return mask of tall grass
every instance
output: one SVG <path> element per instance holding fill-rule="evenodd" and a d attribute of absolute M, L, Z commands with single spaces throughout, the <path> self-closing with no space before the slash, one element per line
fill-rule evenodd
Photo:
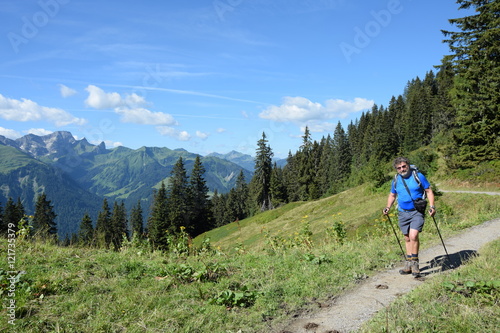
<path fill-rule="evenodd" d="M 380 210 L 385 204 L 385 193 L 374 193 L 367 187 L 359 187 L 329 198 L 307 203 L 295 203 L 250 219 L 231 224 L 202 236 L 191 244 L 180 238 L 175 250 L 167 253 L 150 251 L 146 243 L 136 241 L 126 242 L 119 253 L 101 249 L 61 247 L 37 241 L 19 240 L 16 244 L 16 272 L 18 279 L 15 285 L 16 310 L 14 328 L 7 320 L 6 302 L 10 276 L 5 261 L 0 264 L 0 290 L 4 304 L 0 326 L 1 331 L 37 332 L 273 332 L 301 311 L 311 311 L 375 272 L 394 266 L 401 260 L 400 251 L 387 221 L 381 217 Z M 465 194 L 444 194 L 439 200 L 441 232 L 445 236 L 500 214 L 498 198 L 485 196 L 478 200 L 470 200 Z M 430 226 L 422 235 L 423 248 L 440 240 Z M 7 257 L 7 239 L 2 239 L 0 248 L 2 257 Z"/>

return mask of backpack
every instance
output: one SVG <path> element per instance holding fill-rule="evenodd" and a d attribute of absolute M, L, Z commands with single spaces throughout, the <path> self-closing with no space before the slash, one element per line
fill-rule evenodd
<path fill-rule="evenodd" d="M 418 175 L 419 170 L 418 169 L 415 165 L 410 165 L 410 170 L 414 178 L 420 187 L 423 189 L 423 187 Z M 393 185 L 395 189 L 396 187 L 399 174 L 397 172 L 394 177 Z M 425 197 L 425 189 L 424 191 L 424 199 Z"/>

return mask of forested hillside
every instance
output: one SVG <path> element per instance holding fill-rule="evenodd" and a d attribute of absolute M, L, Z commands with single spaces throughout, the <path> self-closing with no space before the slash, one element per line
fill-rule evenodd
<path fill-rule="evenodd" d="M 215 192 L 210 199 L 205 177 L 207 169 L 211 168 L 210 157 L 205 160 L 190 158 L 190 168 L 185 154 L 176 155 L 176 165 L 156 182 L 150 216 L 144 216 L 140 201 L 147 193 L 137 189 L 135 198 L 138 204 L 128 218 L 120 207 L 120 191 L 128 186 L 148 191 L 152 186 L 143 187 L 143 183 L 132 184 L 128 175 L 116 168 L 123 164 L 133 171 L 134 161 L 120 158 L 121 150 L 115 150 L 116 160 L 106 164 L 95 163 L 95 174 L 79 174 L 82 183 L 89 182 L 99 171 L 99 181 L 93 185 L 97 194 L 105 195 L 113 194 L 118 201 L 109 204 L 105 202 L 96 220 L 89 224 L 96 227 L 93 242 L 98 238 L 103 246 L 119 246 L 120 238 L 112 242 L 109 235 L 125 233 L 129 237 L 134 229 L 138 237 L 147 237 L 156 248 L 166 248 L 173 236 L 182 229 L 195 236 L 207 230 L 269 210 L 290 202 L 318 199 L 366 182 L 372 183 L 376 188 L 390 179 L 390 160 L 399 155 L 406 155 L 422 170 L 431 174 L 437 170 L 444 174 L 461 173 L 482 163 L 490 165 L 493 170 L 497 170 L 500 157 L 500 52 L 500 1 L 461 1 L 460 8 L 471 8 L 476 10 L 474 15 L 450 20 L 458 31 L 443 31 L 451 54 L 443 56 L 442 63 L 421 76 L 409 79 L 402 94 L 395 94 L 386 105 L 375 105 L 344 129 L 339 122 L 334 132 L 314 142 L 307 127 L 303 136 L 303 142 L 299 150 L 289 154 L 285 167 L 273 163 L 273 151 L 264 132 L 256 145 L 254 175 L 248 180 L 243 173 L 230 175 L 236 185 L 227 193 Z M 142 157 L 163 153 L 157 149 L 145 149 L 136 153 Z M 149 172 L 157 172 L 152 164 Z M 140 225 L 146 229 L 130 227 Z M 80 236 L 75 236 L 73 241 L 77 242 Z M 110 185 L 111 178 L 118 180 Z"/>

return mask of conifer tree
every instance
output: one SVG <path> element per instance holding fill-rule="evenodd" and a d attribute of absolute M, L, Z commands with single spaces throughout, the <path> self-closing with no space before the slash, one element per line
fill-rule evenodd
<path fill-rule="evenodd" d="M 269 210 L 273 208 L 270 193 L 270 183 L 272 167 L 272 158 L 273 154 L 265 134 L 263 132 L 262 137 L 259 141 L 258 140 L 255 161 L 255 168 L 254 175 L 251 182 L 253 197 L 253 201 L 257 209 L 261 211 Z"/>
<path fill-rule="evenodd" d="M 144 229 L 143 222 L 144 224 L 143 211 L 141 205 L 141 201 L 139 200 L 138 199 L 137 205 L 132 208 L 131 213 L 130 220 L 132 237 L 136 237 L 142 239 L 144 233 Z"/>
<path fill-rule="evenodd" d="M 218 227 L 222 226 L 227 223 L 227 221 L 225 217 L 226 209 L 226 204 L 224 196 L 221 194 L 219 194 L 217 190 L 214 190 L 214 193 L 211 200 L 211 205 L 212 213 L 214 221 L 214 227 Z"/>
<path fill-rule="evenodd" d="M 85 213 L 85 214 L 80 223 L 80 225 L 78 235 L 78 242 L 79 242 L 83 245 L 89 246 L 93 246 L 95 241 L 94 236 L 94 231 L 92 219 L 88 213 Z"/>
<path fill-rule="evenodd" d="M 366 160 L 364 160 L 363 155 L 363 151 L 364 137 L 366 133 L 366 129 L 369 123 L 369 113 L 362 112 L 361 117 L 353 123 L 352 120 L 348 128 L 348 137 L 351 148 L 352 156 L 352 164 L 357 166 L 356 170 L 357 170 L 366 164 Z"/>
<path fill-rule="evenodd" d="M 457 167 L 474 167 L 478 161 L 500 160 L 500 141 L 498 133 L 500 133 L 500 51 L 500 0 L 457 0 L 460 9 L 475 9 L 475 14 L 461 18 L 450 19 L 449 22 L 459 28 L 459 31 L 443 31 L 452 54 L 444 57 L 444 62 L 451 63 L 456 74 L 452 94 L 452 102 L 456 110 L 456 128 L 453 133 L 456 149 L 454 160 Z"/>
<path fill-rule="evenodd" d="M 210 206 L 210 202 L 208 194 L 209 190 L 206 184 L 204 177 L 205 169 L 202 163 L 199 155 L 197 154 L 190 177 L 189 190 L 190 194 L 189 201 L 189 205 L 188 209 L 190 214 L 189 216 L 191 227 L 190 233 L 192 236 L 196 236 L 206 231 L 210 230 L 212 223 L 212 219 Z"/>
<path fill-rule="evenodd" d="M 270 185 L 270 191 L 272 203 L 274 207 L 287 203 L 287 199 L 286 186 L 283 173 L 283 169 L 279 167 L 274 162 L 271 174 Z"/>
<path fill-rule="evenodd" d="M 388 113 L 392 126 L 389 130 L 392 149 L 391 150 L 391 156 L 402 155 L 402 144 L 404 136 L 403 129 L 403 124 L 402 117 L 404 113 L 405 108 L 405 102 L 402 95 L 398 95 L 397 99 L 394 95 L 389 102 Z"/>
<path fill-rule="evenodd" d="M 193 232 L 193 227 L 189 212 L 190 204 L 190 196 L 188 184 L 188 178 L 182 157 L 179 157 L 171 173 L 167 190 L 168 214 L 168 222 L 169 224 L 168 229 L 170 233 L 177 234 L 180 230 L 181 226 L 186 228 L 189 232 Z"/>
<path fill-rule="evenodd" d="M 124 236 L 128 238 L 127 221 L 127 216 L 125 207 L 123 201 L 119 205 L 115 200 L 114 204 L 111 219 L 112 230 L 111 237 L 111 243 L 115 251 L 117 251 L 120 249 Z"/>
<path fill-rule="evenodd" d="M 6 204 L 4 211 L 3 217 L 3 221 L 5 228 L 5 233 L 7 233 L 7 225 L 12 224 L 16 226 L 12 228 L 16 233 L 18 230 L 18 224 L 23 218 L 25 214 L 24 208 L 19 198 L 18 197 L 17 204 L 13 201 L 12 197 L 9 197 Z"/>
<path fill-rule="evenodd" d="M 148 220 L 147 231 L 148 237 L 151 244 L 155 249 L 160 249 L 164 250 L 168 248 L 168 234 L 169 224 L 168 217 L 167 194 L 165 183 L 162 181 L 161 185 L 159 190 L 155 192 L 151 209 L 151 213 Z"/>
<path fill-rule="evenodd" d="M 347 135 L 344 130 L 340 122 L 337 123 L 334 133 L 332 148 L 331 174 L 331 179 L 330 186 L 332 190 L 332 193 L 337 193 L 343 189 L 343 185 L 347 180 L 350 174 L 351 168 L 351 162 L 352 158 L 351 154 L 351 150 Z"/>
<path fill-rule="evenodd" d="M 326 138 L 322 138 L 320 145 L 322 147 L 321 151 L 320 162 L 317 178 L 318 178 L 318 185 L 321 195 L 325 195 L 329 192 L 332 181 L 333 163 L 333 154 L 332 139 L 329 133 Z"/>
<path fill-rule="evenodd" d="M 286 188 L 287 198 L 288 202 L 294 202 L 300 200 L 300 195 L 299 190 L 300 186 L 299 179 L 299 173 L 298 169 L 297 154 L 293 156 L 290 150 L 287 159 L 287 163 L 283 169 L 283 176 Z"/>
<path fill-rule="evenodd" d="M 226 205 L 229 215 L 233 221 L 237 219 L 242 220 L 250 215 L 248 204 L 249 196 L 249 189 L 244 176 L 243 170 L 241 170 L 237 178 L 234 188 L 230 190 L 228 194 L 227 203 Z"/>
<path fill-rule="evenodd" d="M 306 200 L 311 199 L 311 191 L 314 187 L 314 176 L 313 151 L 313 143 L 311 137 L 310 132 L 307 126 L 305 127 L 303 138 L 303 142 L 299 149 L 296 155 L 297 157 L 297 163 L 299 174 L 299 196 L 300 200 Z"/>
<path fill-rule="evenodd" d="M 319 183 L 319 173 L 321 157 L 323 147 L 318 141 L 313 141 L 312 148 L 309 157 L 309 175 L 310 183 L 308 187 L 308 200 L 314 200 L 320 198 L 321 194 Z"/>
<path fill-rule="evenodd" d="M 107 198 L 104 198 L 101 210 L 98 215 L 95 231 L 96 237 L 97 246 L 102 247 L 109 248 L 111 241 L 112 237 L 113 229 L 111 218 L 111 213 Z"/>
<path fill-rule="evenodd" d="M 363 128 L 362 127 L 363 138 L 360 149 L 361 157 L 361 162 L 363 166 L 367 164 L 371 157 L 375 152 L 375 146 L 378 139 L 379 134 L 377 130 L 376 123 L 376 119 L 378 118 L 379 108 L 375 103 L 372 107 L 371 112 L 366 112 L 365 119 L 366 123 L 360 124 Z"/>
<path fill-rule="evenodd" d="M 238 219 L 243 219 L 249 216 L 250 214 L 248 206 L 249 194 L 248 184 L 245 179 L 245 175 L 241 169 L 239 174 L 237 179 L 236 177 L 236 183 L 234 187 L 236 202 L 236 214 Z"/>
<path fill-rule="evenodd" d="M 225 203 L 225 211 L 224 215 L 226 219 L 229 223 L 239 220 L 238 211 L 238 201 L 236 192 L 235 188 L 231 188 L 229 192 L 225 195 L 223 196 L 226 198 Z"/>
<path fill-rule="evenodd" d="M 54 238 L 57 234 L 57 228 L 55 220 L 57 216 L 53 211 L 53 207 L 50 200 L 47 200 L 46 194 L 42 192 L 42 194 L 38 196 L 36 201 L 35 210 L 32 222 L 33 229 L 32 232 L 40 237 L 45 239 L 50 238 Z"/>
<path fill-rule="evenodd" d="M 450 93 L 453 87 L 454 73 L 451 63 L 443 59 L 443 63 L 439 66 L 439 70 L 436 75 L 436 83 L 437 87 L 436 100 L 436 110 L 433 115 L 432 126 L 433 124 L 432 133 L 433 138 L 439 135 L 446 137 L 453 128 L 455 122 L 456 114 L 455 108 L 452 105 Z"/>

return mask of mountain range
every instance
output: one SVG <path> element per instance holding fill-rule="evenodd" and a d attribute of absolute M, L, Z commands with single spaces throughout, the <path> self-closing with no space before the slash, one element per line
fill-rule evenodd
<path fill-rule="evenodd" d="M 143 147 L 136 149 L 121 147 L 107 149 L 103 142 L 97 145 L 90 144 L 85 138 L 78 140 L 68 131 L 59 131 L 48 135 L 40 136 L 30 134 L 15 140 L 0 136 L 0 202 L 4 208 L 9 197 L 15 200 L 20 199 L 27 214 L 33 214 L 37 195 L 45 192 L 54 207 L 59 236 L 66 236 L 76 232 L 83 215 L 87 212 L 95 222 L 105 197 L 111 204 L 115 201 L 123 202 L 128 210 L 139 202 L 147 218 L 154 191 L 164 180 L 166 184 L 175 163 L 182 157 L 187 174 L 190 175 L 196 155 L 183 149 L 175 149 L 152 147 Z M 211 192 L 227 193 L 235 184 L 238 175 L 242 170 L 247 182 L 252 178 L 254 161 L 252 156 L 233 151 L 227 154 L 213 153 L 200 158 L 205 169 L 204 179 Z"/>

